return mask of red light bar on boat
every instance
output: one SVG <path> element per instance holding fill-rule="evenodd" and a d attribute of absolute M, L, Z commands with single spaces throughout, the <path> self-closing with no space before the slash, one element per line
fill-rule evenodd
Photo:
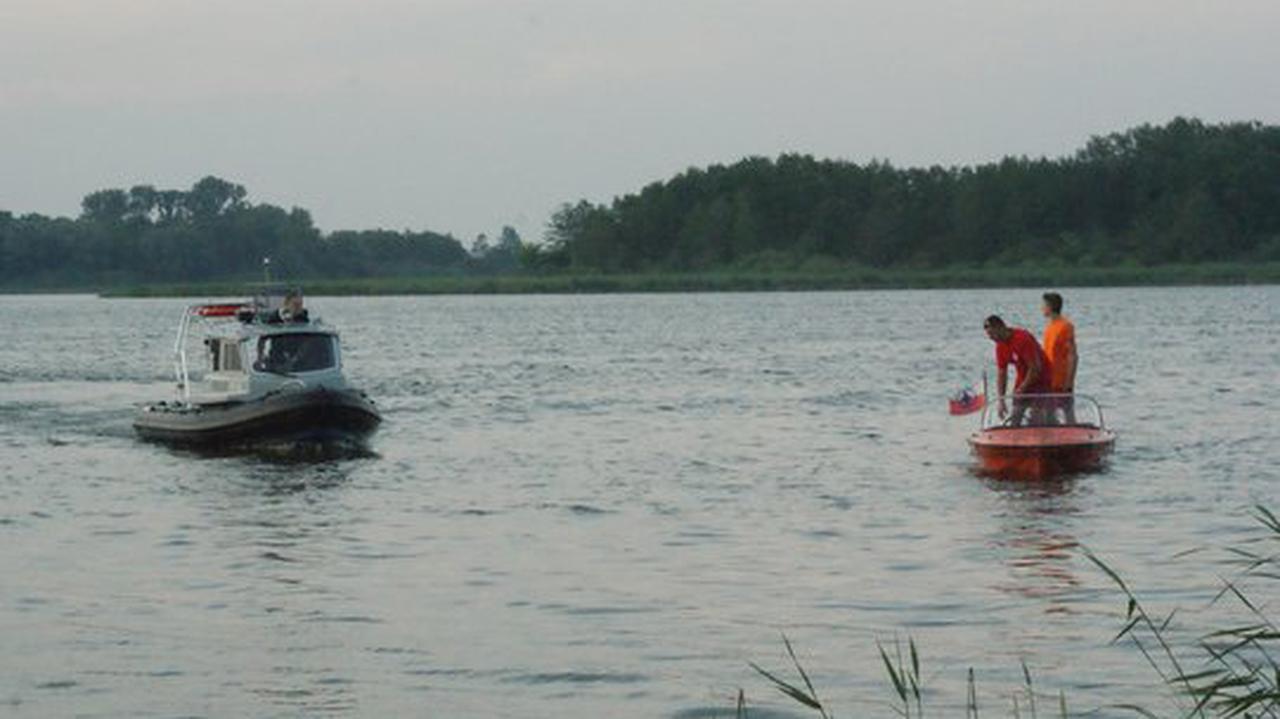
<path fill-rule="evenodd" d="M 248 309 L 247 305 L 241 304 L 210 304 L 196 306 L 192 308 L 192 313 L 201 317 L 234 317 L 243 309 Z"/>

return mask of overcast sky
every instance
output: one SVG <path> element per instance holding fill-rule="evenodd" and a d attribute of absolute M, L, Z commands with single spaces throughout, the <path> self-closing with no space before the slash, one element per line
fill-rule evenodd
<path fill-rule="evenodd" d="M 309 208 L 322 228 L 429 228 L 467 238 L 511 224 L 535 238 L 558 203 L 579 198 L 604 201 L 694 165 L 789 152 L 901 164 L 972 163 L 1010 154 L 1067 154 L 1093 135 L 1181 115 L 1280 122 L 1280 3 L 1275 0 L 1086 0 L 828 1 L 674 0 L 503 2 L 467 0 L 0 0 L 0 209 L 74 215 L 86 191 L 144 183 L 183 188 L 207 173 L 243 183 L 253 200 Z"/>

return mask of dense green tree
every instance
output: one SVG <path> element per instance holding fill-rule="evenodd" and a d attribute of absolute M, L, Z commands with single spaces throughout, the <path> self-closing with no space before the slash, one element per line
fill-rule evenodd
<path fill-rule="evenodd" d="M 733 164 L 693 168 L 602 205 L 583 201 L 563 205 L 551 216 L 542 243 L 525 243 L 512 227 L 468 251 L 452 236 L 429 232 L 376 230 L 320 232 L 307 211 L 251 202 L 243 185 L 207 176 L 184 191 L 145 185 L 96 191 L 86 196 L 76 219 L 0 213 L 0 288 L 259 278 L 263 256 L 282 277 L 354 277 L 449 273 L 690 271 L 737 267 L 768 270 L 818 266 L 933 267 L 961 264 L 1014 265 L 1045 262 L 1090 265 L 1280 260 L 1280 128 L 1256 123 L 1209 124 L 1178 118 L 1162 126 L 1146 125 L 1089 140 L 1076 154 L 1056 159 L 1011 158 L 971 167 L 898 168 L 880 161 L 861 164 L 790 154 L 775 158 L 749 157 Z"/>
<path fill-rule="evenodd" d="M 205 177 L 187 190 L 160 190 L 150 185 L 136 185 L 128 190 L 110 189 L 94 192 L 84 198 L 80 217 L 74 220 L 30 215 L 18 218 L 9 213 L 0 213 L 0 287 L 77 286 L 126 282 L 170 282 L 260 278 L 263 257 L 270 257 L 277 277 L 397 275 L 468 272 L 467 253 L 454 238 L 436 233 L 379 231 L 320 233 L 307 210 L 251 203 L 243 186 L 214 177 Z"/>
<path fill-rule="evenodd" d="M 212 176 L 208 176 L 198 181 L 185 196 L 183 204 L 196 222 L 210 222 L 222 215 L 244 207 L 244 201 L 247 194 L 244 187 Z"/>
<path fill-rule="evenodd" d="M 523 244 L 522 239 L 516 229 L 508 225 L 501 229 L 494 251 L 508 253 L 514 255 L 518 255 L 521 245 Z"/>
<path fill-rule="evenodd" d="M 90 222 L 109 225 L 122 222 L 129 207 L 129 197 L 127 193 L 118 189 L 109 189 L 91 193 L 82 199 L 82 218 Z"/>
<path fill-rule="evenodd" d="M 1164 126 L 1144 125 L 1122 133 L 1092 138 L 1079 153 L 1060 159 L 1011 158 L 974 167 L 899 169 L 881 161 L 864 164 L 819 160 L 803 155 L 745 159 L 733 165 L 693 169 L 598 207 L 586 202 L 564 205 L 552 218 L 545 241 L 574 267 L 592 271 L 683 270 L 743 265 L 784 267 L 815 257 L 879 267 L 1042 262 L 1105 264 L 1127 260 L 1151 264 L 1248 259 L 1273 255 L 1280 232 L 1280 128 L 1254 123 L 1209 124 L 1178 118 Z"/>
<path fill-rule="evenodd" d="M 512 226 L 504 226 L 495 241 L 490 242 L 486 235 L 480 235 L 472 246 L 470 268 L 477 272 L 491 274 L 501 274 L 513 272 L 520 268 L 523 248 L 524 244 L 517 231 Z"/>

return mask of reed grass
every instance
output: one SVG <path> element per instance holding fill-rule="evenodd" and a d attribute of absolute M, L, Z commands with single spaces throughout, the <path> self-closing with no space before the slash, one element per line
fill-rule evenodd
<path fill-rule="evenodd" d="M 1150 608 L 1113 565 L 1086 548 L 1082 553 L 1116 587 L 1124 604 L 1124 621 L 1111 642 L 1128 642 L 1144 659 L 1160 682 L 1153 686 L 1153 696 L 1171 691 L 1179 707 L 1179 716 L 1201 719 L 1280 719 L 1280 626 L 1267 614 L 1266 605 L 1251 596 L 1248 585 L 1263 581 L 1271 591 L 1280 580 L 1280 518 L 1266 507 L 1257 506 L 1253 516 L 1261 530 L 1256 535 L 1225 549 L 1232 576 L 1220 578 L 1221 586 L 1208 607 L 1224 609 L 1223 616 L 1208 615 L 1222 626 L 1202 628 L 1191 633 L 1196 639 L 1180 640 L 1184 633 L 1173 631 L 1178 613 L 1177 607 L 1163 614 Z M 902 719 L 922 719 L 926 715 L 920 654 L 914 640 L 908 638 L 905 645 L 896 638 L 891 648 L 877 642 L 877 649 L 890 687 L 889 708 Z M 799 681 L 791 681 L 750 662 L 750 666 L 785 696 L 824 719 L 831 719 L 835 714 L 821 699 L 788 638 L 782 640 Z M 1045 696 L 1037 690 L 1031 669 L 1022 661 L 1022 688 L 1010 698 L 1009 717 L 1037 719 Z M 980 715 L 974 669 L 968 669 L 965 719 L 979 719 Z M 1149 718 L 1161 716 L 1139 701 L 1105 707 Z M 1057 692 L 1055 716 L 1065 719 L 1070 716 L 1065 691 Z M 744 719 L 748 716 L 745 693 L 739 689 L 735 716 Z M 1241 611 L 1248 617 L 1243 621 L 1233 618 Z"/>
<path fill-rule="evenodd" d="M 814 270 L 724 270 L 705 272 L 671 272 L 616 274 L 582 273 L 481 276 L 446 275 L 361 278 L 289 278 L 317 296 L 492 294 L 568 294 L 856 290 L 1015 287 L 1231 285 L 1280 283 L 1280 263 L 1214 263 L 1193 265 L 1123 266 L 1090 267 L 1048 264 L 1018 266 L 964 266 L 922 269 L 899 268 L 885 269 L 851 266 Z M 245 282 L 151 284 L 95 288 L 105 297 L 193 297 L 238 296 L 244 293 Z"/>

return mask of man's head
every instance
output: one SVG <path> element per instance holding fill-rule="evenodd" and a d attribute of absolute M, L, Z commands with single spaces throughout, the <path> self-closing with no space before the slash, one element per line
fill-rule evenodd
<path fill-rule="evenodd" d="M 983 326 L 989 338 L 997 342 L 1006 340 L 1012 333 L 1012 332 L 1001 317 L 997 315 L 991 315 L 986 318 Z"/>
<path fill-rule="evenodd" d="M 283 305 L 286 311 L 293 315 L 299 314 L 303 308 L 303 299 L 299 291 L 292 290 L 286 294 Z"/>
<path fill-rule="evenodd" d="M 1043 300 L 1042 311 L 1044 316 L 1052 318 L 1061 314 L 1063 306 L 1063 300 L 1060 294 L 1053 292 L 1047 292 L 1042 295 Z"/>

